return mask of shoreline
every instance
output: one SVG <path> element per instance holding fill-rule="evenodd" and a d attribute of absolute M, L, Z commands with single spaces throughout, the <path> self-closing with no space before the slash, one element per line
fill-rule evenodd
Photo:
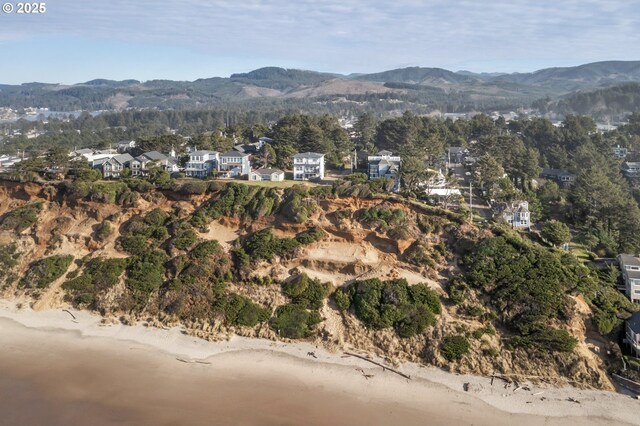
<path fill-rule="evenodd" d="M 229 379 L 230 383 L 263 383 L 266 388 L 280 389 L 286 394 L 292 387 L 300 390 L 300 396 L 322 394 L 326 400 L 339 404 L 349 399 L 352 405 L 362 402 L 389 411 L 389 403 L 403 415 L 407 425 L 427 415 L 447 423 L 464 424 L 511 424 L 516 421 L 524 425 L 542 423 L 563 425 L 576 424 L 640 424 L 636 413 L 640 402 L 628 396 L 602 391 L 579 390 L 571 387 L 555 388 L 548 386 L 527 384 L 528 389 L 506 389 L 500 380 L 490 385 L 490 378 L 449 373 L 433 367 L 407 363 L 400 366 L 398 370 L 413 377 L 410 381 L 358 358 L 343 356 L 305 342 L 283 342 L 235 336 L 226 341 L 212 342 L 183 334 L 179 328 L 159 329 L 142 325 L 101 324 L 102 317 L 85 311 L 70 310 L 77 319 L 60 309 L 36 312 L 28 308 L 18 309 L 15 302 L 3 300 L 0 304 L 0 339 L 5 347 L 12 348 L 3 355 L 9 357 L 20 353 L 35 337 L 43 342 L 42 349 L 78 350 L 67 355 L 72 358 L 83 351 L 96 352 L 96 356 L 122 356 L 125 361 L 134 360 L 142 365 L 151 360 L 174 374 L 174 380 Z M 286 417 L 274 418 L 274 424 L 299 424 Z M 107 364 L 116 372 L 119 368 L 119 363 Z M 249 390 L 237 390 L 238 397 Z M 337 394 L 342 399 L 334 400 Z"/>

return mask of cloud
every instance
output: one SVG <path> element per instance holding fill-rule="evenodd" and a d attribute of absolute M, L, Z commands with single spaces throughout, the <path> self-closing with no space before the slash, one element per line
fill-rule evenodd
<path fill-rule="evenodd" d="M 481 65 L 502 64 L 516 69 L 537 64 L 574 64 L 608 58 L 640 59 L 640 1 L 558 0 L 495 0 L 491 2 L 427 0 L 370 1 L 362 0 L 265 0 L 226 1 L 164 0 L 110 1 L 88 0 L 59 0 L 48 3 L 48 13 L 38 16 L 0 16 L 0 40 L 41 39 L 44 46 L 51 37 L 75 38 L 95 41 L 98 52 L 101 41 L 116 41 L 139 45 L 141 50 L 149 45 L 181 48 L 206 57 L 239 58 L 244 64 L 254 58 L 256 63 L 271 60 L 273 65 L 299 64 L 311 68 L 343 72 L 375 71 L 408 64 L 451 68 Z"/>

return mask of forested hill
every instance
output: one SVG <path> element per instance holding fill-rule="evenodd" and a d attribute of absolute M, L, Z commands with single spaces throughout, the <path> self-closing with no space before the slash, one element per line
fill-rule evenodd
<path fill-rule="evenodd" d="M 542 101 L 535 104 L 543 111 L 547 111 L 552 110 L 561 114 L 571 114 L 586 115 L 601 119 L 625 115 L 640 110 L 640 84 L 636 83 L 629 83 L 602 89 L 574 93 L 567 97 L 556 101 Z"/>
<path fill-rule="evenodd" d="M 29 107 L 44 107 L 58 111 L 87 110 L 116 110 L 128 108 L 145 108 L 178 109 L 224 105 L 263 110 L 286 109 L 300 109 L 310 112 L 350 113 L 403 111 L 408 110 L 418 113 L 437 111 L 456 112 L 510 110 L 531 105 L 538 100 L 548 98 L 546 106 L 553 106 L 565 96 L 577 91 L 588 91 L 629 83 L 640 83 L 640 61 L 608 61 L 563 68 L 549 68 L 530 73 L 499 74 L 491 73 L 454 72 L 438 68 L 411 67 L 369 74 L 344 75 L 274 67 L 266 67 L 246 73 L 233 74 L 227 78 L 220 77 L 204 78 L 192 81 L 153 80 L 147 81 L 97 79 L 73 85 L 30 83 L 19 85 L 0 84 L 0 107 L 19 109 Z M 590 113 L 586 110 L 572 109 L 576 112 Z"/>

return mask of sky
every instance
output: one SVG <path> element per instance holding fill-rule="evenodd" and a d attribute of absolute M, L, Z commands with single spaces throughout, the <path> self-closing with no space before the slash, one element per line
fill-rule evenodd
<path fill-rule="evenodd" d="M 36 81 L 69 84 L 100 78 L 149 80 L 156 79 L 192 80 L 245 72 L 265 66 L 275 66 L 346 74 L 375 72 L 412 66 L 434 67 L 479 72 L 526 72 L 548 67 L 577 65 L 604 60 L 640 60 L 640 0 L 347 0 L 64 0 L 46 0 L 46 13 L 39 14 L 0 13 L 0 83 L 13 84 Z M 15 0 L 0 0 L 16 6 Z"/>

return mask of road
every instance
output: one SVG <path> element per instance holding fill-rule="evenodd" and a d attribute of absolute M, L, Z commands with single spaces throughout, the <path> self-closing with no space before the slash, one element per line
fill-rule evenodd
<path fill-rule="evenodd" d="M 454 173 L 457 179 L 458 185 L 466 203 L 468 204 L 470 197 L 469 184 L 471 176 L 466 175 L 467 170 L 462 164 L 452 164 L 451 169 Z M 473 214 L 484 219 L 488 219 L 493 217 L 492 211 L 488 206 L 482 195 L 478 189 L 474 188 L 473 191 Z"/>

